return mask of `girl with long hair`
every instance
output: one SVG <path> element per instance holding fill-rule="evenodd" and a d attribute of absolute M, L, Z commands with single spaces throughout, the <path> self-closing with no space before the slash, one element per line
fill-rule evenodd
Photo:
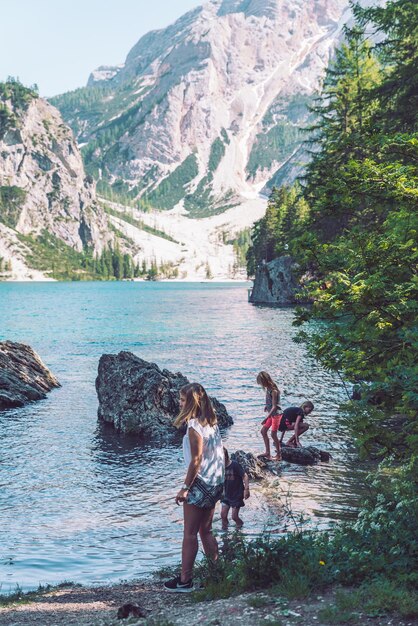
<path fill-rule="evenodd" d="M 223 491 L 225 461 L 222 441 L 215 412 L 211 402 L 203 386 L 197 383 L 189 383 L 180 390 L 180 412 L 173 425 L 179 427 L 186 426 L 186 433 L 183 438 L 183 454 L 187 471 L 183 486 L 174 498 L 177 505 L 183 504 L 184 530 L 183 538 L 181 575 L 165 583 L 164 587 L 171 592 L 186 592 L 194 590 L 192 577 L 193 568 L 198 549 L 198 533 L 202 542 L 204 551 L 207 557 L 216 560 L 218 555 L 218 544 L 212 533 L 212 522 L 216 504 L 221 498 Z"/>
<path fill-rule="evenodd" d="M 281 417 L 279 404 L 280 398 L 280 391 L 277 385 L 273 380 L 269 373 L 265 371 L 260 371 L 256 378 L 257 383 L 265 389 L 266 394 L 264 411 L 268 413 L 262 423 L 261 434 L 263 438 L 265 446 L 265 451 L 263 455 L 268 459 L 278 461 L 282 460 L 281 451 L 281 445 L 277 434 L 279 427 Z M 272 458 L 270 448 L 270 443 L 268 435 L 268 431 L 271 426 L 272 437 L 276 450 L 276 456 Z"/>

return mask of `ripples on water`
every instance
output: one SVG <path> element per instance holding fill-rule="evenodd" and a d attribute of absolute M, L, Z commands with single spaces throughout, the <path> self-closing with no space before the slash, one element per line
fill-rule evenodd
<path fill-rule="evenodd" d="M 290 491 L 293 510 L 310 518 L 318 527 L 328 527 L 336 520 L 351 517 L 357 504 L 362 475 L 342 427 L 336 421 L 338 406 L 344 395 L 340 382 L 317 366 L 293 340 L 292 310 L 255 307 L 247 303 L 246 285 L 159 283 L 55 283 L 47 284 L 0 284 L 0 330 L 2 338 L 29 343 L 58 377 L 63 387 L 50 393 L 47 400 L 19 409 L 0 413 L 0 574 L 1 592 L 9 592 L 17 583 L 25 590 L 41 584 L 72 580 L 83 583 L 106 582 L 146 575 L 157 568 L 179 561 L 182 527 L 181 509 L 172 500 L 185 475 L 178 445 L 158 449 L 139 446 L 134 439 L 122 438 L 96 424 L 97 401 L 94 384 L 100 354 L 125 350 L 203 383 L 209 392 L 226 404 L 236 423 L 223 435 L 230 450 L 241 448 L 257 452 L 263 449 L 259 432 L 264 403 L 262 390 L 254 383 L 258 370 L 267 369 L 282 389 L 282 405 L 299 404 L 306 398 L 314 400 L 315 409 L 305 441 L 324 448 L 333 454 L 333 462 L 308 468 L 284 465 L 279 486 L 269 489 L 253 483 L 252 495 L 243 512 L 245 535 L 254 536 L 266 529 L 279 533 L 286 527 L 285 494 Z M 219 508 L 215 520 L 215 530 L 220 531 Z"/>

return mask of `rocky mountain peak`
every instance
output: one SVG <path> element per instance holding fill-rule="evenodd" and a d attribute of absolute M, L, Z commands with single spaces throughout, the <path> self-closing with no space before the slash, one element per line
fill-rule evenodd
<path fill-rule="evenodd" d="M 59 111 L 48 102 L 16 81 L 0 82 L 0 110 L 2 114 L 0 128 L 0 257 L 9 261 L 12 247 L 20 240 L 22 254 L 12 253 L 24 270 L 24 236 L 38 237 L 45 232 L 50 236 L 55 237 L 79 252 L 88 246 L 99 252 L 109 238 L 105 216 L 97 204 L 93 179 L 85 173 L 80 151 L 71 130 L 63 121 Z"/>
<path fill-rule="evenodd" d="M 134 207 L 138 218 L 146 221 L 151 211 L 170 211 L 166 218 L 158 217 L 158 228 L 164 229 L 169 222 L 171 234 L 178 228 L 177 218 L 213 218 L 213 258 L 219 241 L 230 240 L 228 235 L 248 227 L 265 211 L 266 197 L 273 185 L 293 182 L 307 158 L 302 145 L 304 138 L 301 128 L 310 123 L 308 107 L 319 85 L 334 48 L 342 36 L 343 25 L 350 17 L 349 0 L 212 0 L 184 15 L 165 29 L 150 32 L 141 38 L 128 54 L 125 63 L 116 74 L 75 92 L 51 99 L 72 127 L 82 147 L 86 169 L 98 182 L 98 189 L 105 198 Z M 201 240 L 197 249 L 192 240 L 190 246 L 171 251 L 172 260 L 192 248 L 202 266 Z M 184 241 L 183 234 L 175 234 L 179 242 Z"/>
<path fill-rule="evenodd" d="M 280 0 L 220 0 L 222 2 L 218 2 L 219 6 L 217 15 L 221 16 L 233 13 L 244 13 L 247 17 L 252 15 L 258 17 L 264 16 L 273 19 L 278 15 Z"/>

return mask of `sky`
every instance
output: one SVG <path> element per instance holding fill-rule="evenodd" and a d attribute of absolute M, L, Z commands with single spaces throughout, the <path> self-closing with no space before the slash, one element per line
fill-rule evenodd
<path fill-rule="evenodd" d="M 0 82 L 11 76 L 18 77 L 22 83 L 28 86 L 37 83 L 42 97 L 50 97 L 85 85 L 91 71 L 101 65 L 115 65 L 123 63 L 129 51 L 142 35 L 151 30 L 165 27 L 189 10 L 204 3 L 203 0 L 0 0 Z"/>

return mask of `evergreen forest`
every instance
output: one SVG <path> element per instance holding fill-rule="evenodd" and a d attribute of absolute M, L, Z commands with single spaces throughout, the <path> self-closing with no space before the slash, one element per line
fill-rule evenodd
<path fill-rule="evenodd" d="M 369 497 L 355 525 L 341 530 L 320 549 L 324 555 L 332 544 L 328 580 L 363 585 L 377 584 L 380 590 L 390 590 L 392 604 L 406 602 L 405 615 L 418 613 L 418 598 L 412 589 L 417 585 L 418 529 L 418 430 L 417 241 L 418 219 L 418 4 L 412 0 L 391 0 L 384 6 L 367 7 L 354 6 L 355 25 L 345 31 L 345 41 L 338 49 L 325 77 L 321 92 L 312 107 L 315 122 L 306 131 L 306 143 L 312 156 L 304 176 L 294 186 L 273 189 L 265 216 L 254 225 L 247 257 L 248 274 L 253 276 L 258 266 L 284 254 L 294 257 L 301 288 L 295 322 L 298 341 L 305 343 L 311 356 L 328 369 L 336 373 L 346 385 L 347 400 L 341 411 L 363 459 L 372 462 Z M 307 584 L 316 585 L 311 577 Z"/>

